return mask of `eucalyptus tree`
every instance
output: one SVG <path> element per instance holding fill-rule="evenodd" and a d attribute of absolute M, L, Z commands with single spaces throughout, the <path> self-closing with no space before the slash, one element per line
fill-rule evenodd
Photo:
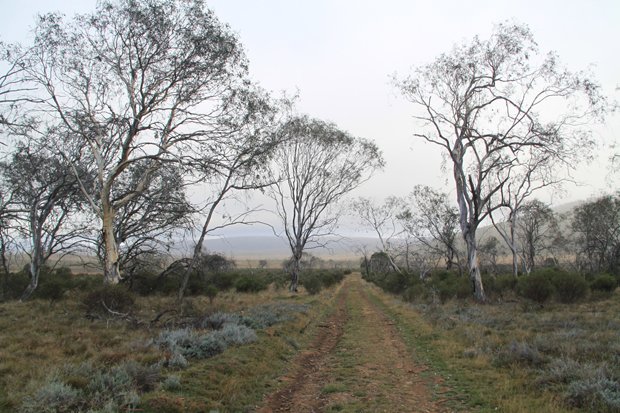
<path fill-rule="evenodd" d="M 528 205 L 537 201 L 529 199 L 542 189 L 557 188 L 570 179 L 558 175 L 557 171 L 565 169 L 567 158 L 563 157 L 557 158 L 553 152 L 543 151 L 536 151 L 532 156 L 526 157 L 524 161 L 515 162 L 497 173 L 495 183 L 501 183 L 494 197 L 492 197 L 487 205 L 491 222 L 507 246 L 512 256 L 512 270 L 514 277 L 518 275 L 520 258 L 524 259 L 527 253 L 522 247 L 523 245 L 519 236 L 519 228 L 523 228 L 520 222 L 521 211 L 530 211 Z M 528 265 L 524 262 L 527 273 Z M 504 218 L 499 221 L 498 217 Z"/>
<path fill-rule="evenodd" d="M 519 219 L 517 227 L 518 239 L 521 245 L 521 256 L 525 273 L 529 273 L 535 268 L 538 257 L 543 253 L 551 248 L 558 235 L 558 222 L 554 211 L 546 204 L 538 200 L 534 199 L 523 204 L 518 211 Z"/>
<path fill-rule="evenodd" d="M 29 258 L 30 281 L 20 300 L 27 300 L 37 287 L 42 266 L 55 254 L 60 258 L 67 253 L 75 251 L 83 242 L 86 234 L 86 226 L 80 224 L 79 216 L 85 203 L 75 176 L 67 172 L 68 166 L 64 158 L 49 151 L 43 144 L 31 141 L 18 144 L 7 162 L 0 163 L 1 170 L 17 211 L 14 227 L 27 242 L 26 254 Z"/>
<path fill-rule="evenodd" d="M 333 234 L 340 215 L 337 204 L 347 194 L 371 177 L 374 171 L 383 167 L 384 163 L 381 153 L 375 144 L 367 140 L 354 137 L 338 128 L 334 124 L 304 116 L 292 118 L 283 124 L 280 133 L 285 142 L 277 147 L 273 163 L 273 176 L 278 178 L 268 193 L 275 202 L 277 213 L 281 221 L 292 255 L 290 270 L 291 276 L 290 291 L 296 291 L 299 277 L 300 263 L 305 250 L 324 246 L 325 236 Z"/>
<path fill-rule="evenodd" d="M 165 164 L 178 162 L 182 154 L 190 152 L 208 152 L 210 142 L 220 134 L 218 120 L 228 109 L 228 103 L 237 85 L 244 83 L 247 70 L 246 58 L 237 37 L 199 0 L 105 0 L 98 2 L 95 12 L 76 16 L 70 23 L 58 14 L 42 15 L 36 25 L 34 44 L 20 62 L 27 70 L 27 79 L 38 87 L 38 94 L 45 97 L 45 105 L 38 105 L 37 110 L 52 118 L 60 119 L 71 142 L 57 142 L 59 151 L 68 152 L 67 145 L 78 148 L 83 157 L 91 162 L 97 174 L 92 192 L 82 182 L 83 190 L 99 222 L 104 253 L 104 280 L 113 285 L 121 280 L 119 249 L 115 228 L 119 211 L 145 193 L 158 170 Z"/>
<path fill-rule="evenodd" d="M 136 269 L 145 266 L 145 260 L 152 261 L 154 257 L 160 257 L 171 251 L 184 229 L 190 226 L 190 217 L 193 209 L 186 195 L 186 191 L 182 167 L 175 163 L 166 163 L 151 176 L 147 189 L 119 209 L 114 224 L 114 236 L 119 245 L 119 266 L 125 277 L 131 277 Z M 140 178 L 137 168 L 134 175 L 129 177 L 123 184 L 129 187 L 135 185 L 133 181 Z M 101 238 L 97 237 L 97 253 L 103 258 L 104 251 Z"/>
<path fill-rule="evenodd" d="M 403 200 L 396 197 L 388 197 L 381 205 L 369 198 L 361 197 L 351 202 L 351 209 L 360 220 L 362 226 L 370 229 L 375 232 L 379 239 L 381 250 L 387 258 L 392 269 L 397 272 L 402 272 L 396 261 L 399 248 L 401 243 L 399 237 L 404 230 L 397 217 L 403 208 Z"/>
<path fill-rule="evenodd" d="M 448 271 L 455 267 L 461 272 L 460 255 L 458 244 L 458 233 L 459 219 L 458 210 L 449 203 L 447 194 L 424 185 L 417 185 L 407 198 L 407 207 L 398 213 L 398 217 L 406 231 L 420 244 L 426 247 L 427 251 L 443 259 Z"/>
<path fill-rule="evenodd" d="M 190 277 L 194 272 L 203 255 L 203 245 L 208 234 L 233 225 L 248 225 L 256 222 L 250 218 L 255 209 L 242 208 L 231 211 L 222 210 L 227 201 L 233 201 L 238 207 L 245 203 L 239 198 L 254 190 L 263 190 L 274 182 L 269 175 L 269 163 L 278 145 L 282 143 L 283 136 L 277 130 L 280 119 L 286 112 L 286 107 L 291 104 L 286 98 L 276 102 L 262 89 L 249 85 L 237 90 L 229 105 L 230 109 L 220 121 L 225 127 L 216 139 L 211 140 L 208 152 L 190 153 L 183 156 L 182 161 L 187 168 L 190 179 L 200 184 L 195 191 L 199 195 L 193 206 L 194 214 L 193 224 L 197 235 L 191 257 L 185 269 L 178 295 L 179 301 L 183 298 Z"/>
<path fill-rule="evenodd" d="M 613 195 L 607 195 L 579 206 L 574 211 L 571 227 L 576 236 L 576 257 L 583 270 L 590 273 L 608 272 L 615 274 L 620 273 L 620 193 Z"/>
<path fill-rule="evenodd" d="M 528 160 L 545 154 L 569 167 L 575 165 L 577 160 L 586 158 L 593 143 L 587 125 L 588 121 L 603 115 L 607 107 L 597 85 L 583 73 L 572 73 L 561 67 L 555 54 L 541 55 L 529 29 L 524 25 L 499 24 L 487 41 L 475 37 L 470 43 L 456 46 L 448 53 L 440 55 L 434 62 L 420 67 L 410 76 L 396 82 L 403 95 L 415 106 L 415 118 L 420 124 L 413 136 L 441 147 L 452 171 L 459 214 L 461 232 L 467 248 L 467 262 L 475 298 L 480 301 L 486 300 L 478 263 L 476 233 L 482 221 L 492 213 L 491 200 L 509 180 L 506 172 L 515 164 L 528 165 Z"/>

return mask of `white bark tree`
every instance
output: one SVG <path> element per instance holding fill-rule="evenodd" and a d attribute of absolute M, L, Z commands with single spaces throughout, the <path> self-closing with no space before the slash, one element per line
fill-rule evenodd
<path fill-rule="evenodd" d="M 210 140 L 219 134 L 218 119 L 226 110 L 235 85 L 242 82 L 246 72 L 246 60 L 237 38 L 201 1 L 161 0 L 116 0 L 99 2 L 95 13 L 77 16 L 72 22 L 66 22 L 56 14 L 43 15 L 36 26 L 34 46 L 20 63 L 26 66 L 28 79 L 39 87 L 38 93 L 46 98 L 46 105 L 37 108 L 51 118 L 60 119 L 68 134 L 75 138 L 69 144 L 91 162 L 96 172 L 95 191 L 84 189 L 93 210 L 100 222 L 104 252 L 104 281 L 113 285 L 121 280 L 118 244 L 114 227 L 119 211 L 146 191 L 153 175 L 165 163 L 176 162 L 184 152 L 208 152 Z M 120 185 L 130 176 L 139 177 L 131 187 Z M 65 144 L 59 142 L 59 150 L 68 151 Z"/>
<path fill-rule="evenodd" d="M 195 222 L 198 235 L 188 264 L 184 272 L 178 295 L 180 301 L 183 297 L 190 278 L 202 256 L 204 243 L 208 234 L 232 225 L 246 225 L 256 223 L 249 218 L 254 211 L 251 209 L 221 214 L 226 218 L 215 224 L 216 214 L 227 200 L 235 199 L 235 196 L 254 190 L 261 190 L 274 183 L 268 173 L 269 162 L 282 138 L 277 132 L 278 116 L 284 113 L 281 106 L 287 106 L 287 101 L 274 103 L 265 91 L 255 88 L 247 88 L 237 93 L 233 102 L 235 110 L 231 110 L 225 123 L 229 129 L 224 133 L 210 146 L 210 152 L 201 156 L 186 156 L 182 159 L 193 176 L 193 180 L 201 184 L 199 191 L 204 194 L 202 202 L 194 207 L 197 212 Z M 244 204 L 236 200 L 237 206 Z"/>
<path fill-rule="evenodd" d="M 378 204 L 374 201 L 368 198 L 361 197 L 351 202 L 351 208 L 360 220 L 363 227 L 368 228 L 375 232 L 379 239 L 381 246 L 381 252 L 385 253 L 393 270 L 400 273 L 402 272 L 396 261 L 400 245 L 398 237 L 402 234 L 404 230 L 397 217 L 403 208 L 403 201 L 396 197 L 388 197 L 382 204 Z"/>
<path fill-rule="evenodd" d="M 558 223 L 554 212 L 547 204 L 535 199 L 522 204 L 517 212 L 519 218 L 516 230 L 521 248 L 521 256 L 524 272 L 528 274 L 534 269 L 538 261 L 538 257 L 546 251 L 550 250 L 554 241 L 558 236 Z"/>
<path fill-rule="evenodd" d="M 447 270 L 452 270 L 455 266 L 461 273 L 460 252 L 457 244 L 459 221 L 458 210 L 449 203 L 447 194 L 443 193 L 425 185 L 417 185 L 407 199 L 408 207 L 398 213 L 398 217 L 405 229 L 419 244 L 424 246 L 427 252 L 442 259 L 445 263 Z"/>
<path fill-rule="evenodd" d="M 355 138 L 330 123 L 302 116 L 293 118 L 284 124 L 280 132 L 286 143 L 279 146 L 274 157 L 273 176 L 279 178 L 268 192 L 275 202 L 292 255 L 290 291 L 296 291 L 299 277 L 300 263 L 305 250 L 315 248 L 323 245 L 325 236 L 333 234 L 340 215 L 336 205 L 343 197 L 369 178 L 375 170 L 383 166 L 382 154 L 374 143 L 360 138 Z"/>
<path fill-rule="evenodd" d="M 575 74 L 561 68 L 554 54 L 540 55 L 535 42 L 528 28 L 521 25 L 499 24 L 488 40 L 475 39 L 470 43 L 457 46 L 450 52 L 439 56 L 433 63 L 418 68 L 414 74 L 396 82 L 402 93 L 415 107 L 415 119 L 421 124 L 413 136 L 441 147 L 451 169 L 454 180 L 456 199 L 459 210 L 461 232 L 467 248 L 467 262 L 475 298 L 480 301 L 486 300 L 478 263 L 476 233 L 481 223 L 494 210 L 489 207 L 491 200 L 509 179 L 501 173 L 516 164 L 528 164 L 527 159 L 539 157 L 542 152 L 570 165 L 586 157 L 593 143 L 587 128 L 588 122 L 606 111 L 605 101 L 600 95 L 598 86 L 582 73 Z"/>
<path fill-rule="evenodd" d="M 85 241 L 86 227 L 80 224 L 78 217 L 85 203 L 75 176 L 67 171 L 69 166 L 63 157 L 49 152 L 44 144 L 29 141 L 19 145 L 12 154 L 9 161 L 0 163 L 0 168 L 12 196 L 12 200 L 17 210 L 15 228 L 27 242 L 28 246 L 25 252 L 29 259 L 30 282 L 20 299 L 26 301 L 37 288 L 41 269 L 54 254 L 59 260 L 63 255 L 75 251 Z"/>

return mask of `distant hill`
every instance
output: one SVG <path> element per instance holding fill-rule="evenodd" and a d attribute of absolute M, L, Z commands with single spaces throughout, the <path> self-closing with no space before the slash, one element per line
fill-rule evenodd
<path fill-rule="evenodd" d="M 205 243 L 206 250 L 210 252 L 217 252 L 238 260 L 258 260 L 262 259 L 273 260 L 282 260 L 291 256 L 287 241 L 274 235 L 234 235 L 208 239 Z M 368 236 L 366 237 L 334 237 L 326 238 L 327 247 L 308 250 L 308 252 L 323 259 L 344 260 L 357 260 L 361 255 L 360 251 L 364 249 L 370 253 L 379 250 L 379 239 Z M 577 201 L 558 205 L 551 207 L 555 212 L 566 217 L 578 206 L 592 199 Z M 499 235 L 491 224 L 480 227 L 478 235 L 482 238 L 494 235 L 499 238 Z"/>
<path fill-rule="evenodd" d="M 232 237 L 209 238 L 205 243 L 206 251 L 222 253 L 227 256 L 239 259 L 250 259 L 254 260 L 259 259 L 287 259 L 291 254 L 288 244 L 284 239 L 274 236 L 236 236 Z M 323 259 L 331 259 L 340 260 L 357 259 L 360 255 L 359 251 L 362 247 L 372 251 L 377 249 L 378 244 L 378 240 L 370 237 L 359 237 L 337 238 L 334 237 L 326 239 L 326 247 L 310 249 L 308 252 Z"/>

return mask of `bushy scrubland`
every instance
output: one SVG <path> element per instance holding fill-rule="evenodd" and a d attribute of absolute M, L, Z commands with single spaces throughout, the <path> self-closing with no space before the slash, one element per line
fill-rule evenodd
<path fill-rule="evenodd" d="M 554 268 L 545 268 L 526 276 L 515 277 L 511 275 L 484 276 L 485 288 L 491 299 L 487 305 L 472 302 L 468 277 L 444 271 L 436 272 L 423 280 L 414 275 L 392 273 L 366 275 L 365 278 L 385 290 L 398 295 L 419 310 L 434 327 L 454 336 L 462 348 L 462 357 L 482 360 L 492 369 L 506 370 L 513 377 L 523 375 L 522 391 L 537 394 L 551 391 L 565 407 L 592 412 L 620 412 L 620 320 L 620 297 L 615 291 L 618 286 L 618 278 L 608 274 L 584 276 Z"/>
<path fill-rule="evenodd" d="M 182 304 L 175 300 L 181 278 L 179 273 L 169 273 L 164 277 L 152 271 L 141 271 L 119 286 L 103 286 L 99 276 L 75 275 L 65 268 L 53 270 L 46 267 L 41 275 L 41 282 L 30 303 L 15 303 L 29 280 L 26 271 L 10 274 L 5 292 L 5 300 L 11 314 L 20 314 L 12 317 L 11 329 L 5 327 L 6 343 L 0 358 L 7 356 L 0 366 L 3 377 L 0 392 L 0 411 L 41 412 L 192 411 L 202 411 L 209 403 L 194 404 L 177 395 L 187 391 L 184 373 L 195 364 L 225 353 L 228 349 L 246 346 L 261 340 L 281 340 L 285 345 L 274 352 L 297 347 L 293 338 L 264 335 L 263 331 L 285 323 L 295 323 L 298 317 L 310 311 L 310 296 L 343 280 L 344 271 L 306 271 L 300 277 L 309 295 L 293 296 L 286 291 L 287 275 L 281 271 L 224 269 L 220 271 L 198 271 L 190 277 L 189 296 Z M 33 367 L 28 365 L 38 358 L 44 358 L 47 368 L 34 374 L 27 374 Z M 16 384 L 21 382 L 21 401 L 15 399 Z M 42 310 L 46 313 L 45 319 L 40 317 Z M 17 349 L 28 348 L 24 354 Z"/>

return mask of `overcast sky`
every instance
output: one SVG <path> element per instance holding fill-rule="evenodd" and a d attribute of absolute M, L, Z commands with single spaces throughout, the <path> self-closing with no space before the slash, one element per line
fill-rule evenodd
<path fill-rule="evenodd" d="M 252 77 L 268 90 L 301 93 L 297 109 L 312 116 L 335 122 L 340 127 L 355 135 L 375 140 L 384 153 L 388 165 L 354 194 L 381 198 L 391 195 L 405 195 L 417 184 L 429 184 L 449 191 L 453 186 L 440 168 L 441 159 L 438 147 L 412 139 L 411 106 L 400 97 L 390 81 L 391 74 L 407 75 L 414 66 L 428 63 L 455 43 L 470 39 L 476 34 L 485 39 L 491 32 L 494 24 L 508 19 L 529 25 L 542 51 L 554 50 L 571 70 L 586 69 L 589 65 L 609 96 L 617 100 L 620 81 L 620 0 L 592 1 L 502 1 L 322 0 L 214 0 L 206 2 L 239 36 L 249 58 Z M 26 41 L 36 13 L 57 10 L 69 15 L 94 9 L 95 1 L 29 0 L 1 0 L 0 38 L 5 41 Z M 556 205 L 613 190 L 617 185 L 607 179 L 609 147 L 620 128 L 617 117 L 596 131 L 601 143 L 600 157 L 597 162 L 581 167 L 575 176 L 583 182 L 583 186 L 570 188 L 563 199 L 555 197 L 551 199 Z"/>

